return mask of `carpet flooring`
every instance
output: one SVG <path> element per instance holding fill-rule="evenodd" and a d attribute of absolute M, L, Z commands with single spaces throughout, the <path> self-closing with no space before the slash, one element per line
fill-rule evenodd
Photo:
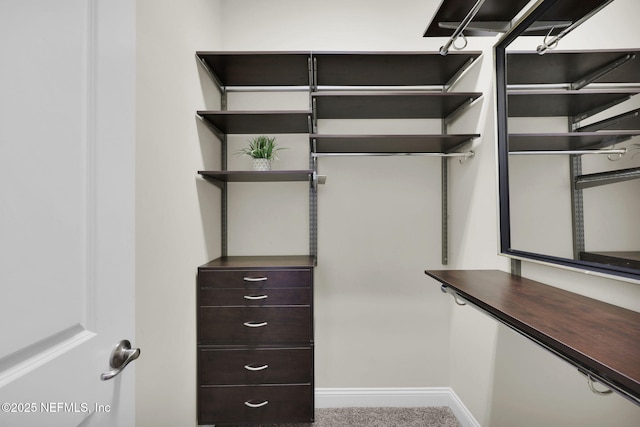
<path fill-rule="evenodd" d="M 462 427 L 449 407 L 432 407 L 398 408 L 316 408 L 315 413 L 315 423 L 264 424 L 253 427 Z"/>

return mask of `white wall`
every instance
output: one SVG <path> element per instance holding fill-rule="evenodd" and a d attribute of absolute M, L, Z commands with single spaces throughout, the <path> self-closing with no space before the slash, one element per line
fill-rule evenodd
<path fill-rule="evenodd" d="M 136 426 L 192 426 L 196 424 L 196 328 L 195 279 L 196 267 L 215 257 L 219 247 L 219 231 L 211 223 L 215 224 L 219 209 L 214 187 L 196 180 L 196 171 L 203 168 L 205 160 L 212 168 L 217 150 L 215 138 L 196 118 L 195 111 L 218 103 L 218 97 L 196 62 L 195 51 L 220 48 L 220 2 L 209 0 L 174 1 L 168 0 L 138 0 L 137 5 L 137 187 L 136 293 L 137 325 L 136 345 L 141 347 L 141 356 L 136 366 L 137 417 Z"/>
<path fill-rule="evenodd" d="M 219 98 L 194 58 L 195 50 L 437 50 L 444 41 L 421 37 L 440 1 L 415 0 L 382 1 L 344 0 L 192 0 L 185 2 L 138 0 L 138 80 L 137 277 L 138 341 L 142 349 L 141 363 L 137 366 L 138 426 L 195 425 L 196 368 L 195 363 L 195 267 L 219 255 L 219 191 L 196 177 L 196 169 L 219 167 L 217 140 L 194 118 L 197 108 L 219 108 Z M 319 191 L 319 263 L 316 273 L 316 382 L 318 387 L 452 387 L 482 425 L 520 425 L 524 417 L 532 425 L 550 425 L 549 412 L 577 425 L 582 409 L 593 405 L 592 396 L 574 393 L 583 379 L 563 364 L 471 308 L 456 306 L 422 270 L 441 268 L 439 160 L 418 158 L 320 158 L 319 171 L 329 177 Z M 495 39 L 470 39 L 468 50 L 484 50 L 483 60 L 471 69 L 459 89 L 480 91 L 486 94 L 453 125 L 453 131 L 482 133 L 474 145 L 475 157 L 464 164 L 450 161 L 450 268 L 508 268 L 508 260 L 498 256 L 492 45 Z M 294 252 L 307 253 L 306 190 L 295 184 L 258 186 L 238 184 L 230 193 L 231 214 L 247 213 L 249 196 L 256 196 L 277 222 L 271 237 L 252 238 L 241 226 L 244 217 L 230 218 L 230 254 Z M 523 267 L 526 275 L 638 310 L 639 287 L 528 264 Z M 290 135 L 280 141 L 293 148 L 282 152 L 276 168 L 306 167 L 304 136 Z M 597 401 L 604 414 L 614 411 L 623 426 L 638 409 L 616 396 Z M 532 380 L 533 366 L 549 372 L 563 371 L 562 380 L 541 384 Z M 361 133 L 361 123 L 325 121 L 320 132 L 339 128 Z M 266 99 L 231 93 L 232 108 L 244 108 Z M 414 123 L 376 123 L 376 132 L 414 125 Z M 230 155 L 230 168 L 247 168 L 246 159 Z M 244 142 L 244 136 L 230 138 L 230 152 Z M 295 97 L 276 102 L 280 105 L 303 102 Z M 599 425 L 596 421 L 583 420 L 582 426 Z M 525 394 L 531 405 L 518 405 Z"/>

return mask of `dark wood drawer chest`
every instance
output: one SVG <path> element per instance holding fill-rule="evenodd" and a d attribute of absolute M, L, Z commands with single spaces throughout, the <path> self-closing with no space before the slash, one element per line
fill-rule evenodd
<path fill-rule="evenodd" d="M 197 287 L 198 318 L 197 323 L 198 352 L 198 424 L 273 423 L 310 422 L 314 420 L 313 297 L 313 256 L 273 256 L 245 257 L 220 257 L 198 268 Z"/>

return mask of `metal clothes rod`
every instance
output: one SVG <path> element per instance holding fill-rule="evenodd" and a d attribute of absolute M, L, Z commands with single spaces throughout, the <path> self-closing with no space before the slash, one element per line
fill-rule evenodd
<path fill-rule="evenodd" d="M 614 0 L 608 0 L 600 5 L 577 21 L 570 26 L 566 28 L 557 35 L 553 37 L 548 41 L 545 39 L 543 44 L 538 46 L 536 49 L 539 55 L 543 55 L 547 50 L 552 49 L 556 46 L 559 41 L 583 23 L 601 10 Z"/>
<path fill-rule="evenodd" d="M 486 0 L 478 0 L 470 11 L 460 24 L 446 43 L 440 48 L 439 52 L 442 56 L 446 56 L 451 46 L 466 28 L 482 6 Z"/>
<path fill-rule="evenodd" d="M 546 151 L 520 151 L 510 152 L 509 155 L 550 155 L 583 154 L 604 154 L 609 155 L 614 154 L 623 155 L 628 151 L 623 148 L 621 149 L 615 149 L 593 150 L 560 150 L 556 151 L 552 150 Z"/>
<path fill-rule="evenodd" d="M 458 157 L 469 158 L 474 156 L 474 151 L 459 153 L 424 153 L 420 152 L 414 153 L 311 153 L 312 157 L 344 157 L 373 156 L 411 156 L 434 157 Z"/>

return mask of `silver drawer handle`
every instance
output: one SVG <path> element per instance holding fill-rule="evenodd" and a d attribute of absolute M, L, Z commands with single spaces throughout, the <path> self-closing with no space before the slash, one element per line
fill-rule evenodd
<path fill-rule="evenodd" d="M 265 365 L 254 367 L 250 365 L 246 365 L 243 367 L 247 370 L 252 371 L 260 371 L 268 368 L 268 366 L 266 363 Z"/>
<path fill-rule="evenodd" d="M 266 295 L 260 295 L 256 296 L 246 295 L 245 294 L 244 299 L 251 300 L 261 300 L 266 299 L 269 297 Z"/>
<path fill-rule="evenodd" d="M 249 407 L 252 408 L 259 408 L 267 405 L 269 402 L 265 400 L 263 402 L 255 404 L 248 401 L 245 401 L 244 404 Z"/>
<path fill-rule="evenodd" d="M 267 322 L 255 323 L 257 322 L 244 322 L 243 325 L 247 327 L 254 328 L 263 327 L 267 325 Z"/>
<path fill-rule="evenodd" d="M 244 277 L 243 280 L 249 282 L 259 282 L 268 280 L 268 278 L 263 276 L 261 277 Z"/>

